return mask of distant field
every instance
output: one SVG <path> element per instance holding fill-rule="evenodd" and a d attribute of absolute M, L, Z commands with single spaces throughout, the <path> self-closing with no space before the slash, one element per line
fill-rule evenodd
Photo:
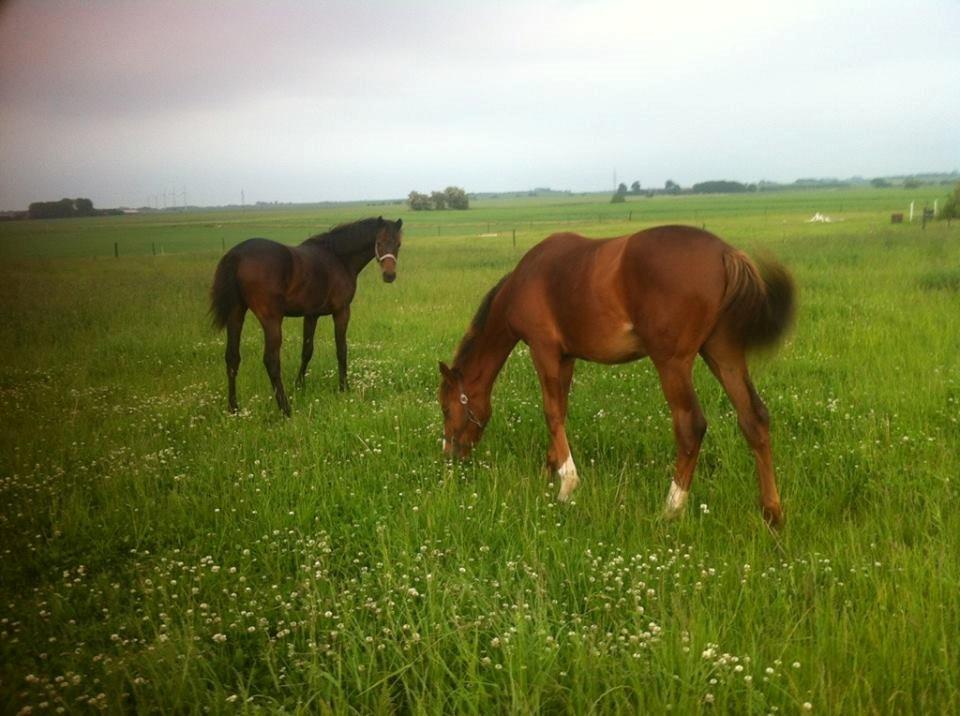
<path fill-rule="evenodd" d="M 353 206 L 314 212 L 258 211 L 0 223 L 0 416 L 0 710 L 215 711 L 494 713 L 701 712 L 951 713 L 960 711 L 960 224 L 890 225 L 890 215 L 946 196 L 945 186 L 916 189 L 811 191 L 732 196 L 634 198 L 614 206 L 606 196 L 482 201 L 466 212 L 411 212 L 401 205 Z M 687 516 L 672 524 L 658 518 L 671 476 L 674 449 L 669 415 L 649 361 L 612 367 L 578 363 L 567 429 L 583 480 L 573 505 L 558 505 L 542 469 L 547 442 L 537 381 L 525 348 L 514 352 L 494 392 L 494 417 L 472 462 L 450 466 L 440 458 L 437 360 L 449 360 L 482 295 L 533 244 L 557 229 L 607 237 L 673 221 L 703 226 L 747 251 L 771 251 L 793 271 L 801 292 L 797 328 L 776 356 L 755 359 L 753 375 L 773 418 L 774 452 L 788 525 L 776 536 L 760 520 L 752 460 L 723 392 L 701 364 L 694 377 L 709 424 Z M 384 285 L 370 268 L 361 278 L 350 327 L 350 392 L 338 394 L 331 324 L 322 320 L 305 392 L 292 390 L 300 349 L 300 320 L 286 320 L 283 363 L 294 417 L 280 418 L 261 362 L 262 336 L 251 318 L 244 332 L 239 390 L 242 415 L 227 415 L 222 337 L 208 328 L 207 289 L 222 248 L 257 234 L 293 244 L 338 222 L 379 214 L 405 220 L 397 283 Z M 818 211 L 834 223 L 806 223 Z"/>
<path fill-rule="evenodd" d="M 340 223 L 371 215 L 402 216 L 407 224 L 407 235 L 413 238 L 464 236 L 492 233 L 530 232 L 530 237 L 537 240 L 553 230 L 577 229 L 604 236 L 612 223 L 620 230 L 666 223 L 741 225 L 765 229 L 768 234 L 783 233 L 782 222 L 798 223 L 819 212 L 844 221 L 867 219 L 873 222 L 887 222 L 892 211 L 908 212 L 909 203 L 914 200 L 918 219 L 923 206 L 946 196 L 946 187 L 927 186 L 916 189 L 837 189 L 731 195 L 629 197 L 625 204 L 610 204 L 608 195 L 580 195 L 565 197 L 475 200 L 470 211 L 409 211 L 405 204 L 355 204 L 310 212 L 294 209 L 256 209 L 232 212 L 170 212 L 77 220 L 55 220 L 0 223 L 0 258 L 114 256 L 115 244 L 122 256 L 147 255 L 211 250 L 219 251 L 251 236 L 264 236 L 289 243 L 298 243 L 308 236 Z"/>

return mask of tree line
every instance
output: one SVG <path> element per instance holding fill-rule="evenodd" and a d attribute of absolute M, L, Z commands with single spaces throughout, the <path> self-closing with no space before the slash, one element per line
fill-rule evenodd
<path fill-rule="evenodd" d="M 28 214 L 30 218 L 61 218 L 91 216 L 94 212 L 93 202 L 86 198 L 78 198 L 74 199 L 64 198 L 58 201 L 41 201 L 31 203 L 28 208 Z"/>
<path fill-rule="evenodd" d="M 462 188 L 451 186 L 442 191 L 434 191 L 429 195 L 414 191 L 409 192 L 407 203 L 412 210 L 442 210 L 446 209 L 465 210 L 469 208 L 469 199 L 466 193 Z"/>
<path fill-rule="evenodd" d="M 87 198 L 64 198 L 58 201 L 40 201 L 31 203 L 28 208 L 27 217 L 33 219 L 70 218 L 109 215 L 123 213 L 118 210 L 99 210 L 95 209 L 92 201 Z"/>

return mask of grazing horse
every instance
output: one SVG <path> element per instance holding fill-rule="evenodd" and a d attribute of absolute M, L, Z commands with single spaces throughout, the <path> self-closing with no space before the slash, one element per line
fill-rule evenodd
<path fill-rule="evenodd" d="M 289 417 L 290 407 L 281 378 L 280 351 L 282 338 L 281 323 L 284 316 L 304 316 L 302 359 L 297 379 L 298 388 L 303 386 L 306 370 L 313 352 L 313 340 L 318 317 L 331 314 L 334 322 L 340 391 L 347 389 L 347 350 L 346 335 L 359 272 L 374 258 L 379 262 L 384 282 L 394 282 L 401 239 L 402 219 L 394 222 L 377 217 L 338 226 L 327 233 L 315 235 L 294 247 L 261 238 L 248 239 L 230 249 L 218 263 L 211 291 L 211 312 L 215 327 L 228 330 L 225 355 L 230 411 L 237 412 L 236 378 L 240 362 L 239 343 L 246 312 L 249 308 L 259 320 L 265 335 L 264 363 L 280 410 Z"/>
<path fill-rule="evenodd" d="M 576 358 L 613 365 L 649 356 L 655 366 L 672 415 L 677 451 L 675 471 L 666 504 L 666 516 L 678 516 L 685 506 L 706 425 L 692 382 L 692 367 L 698 352 L 723 386 L 737 412 L 739 425 L 755 456 L 764 518 L 774 526 L 782 521 L 782 512 L 771 456 L 768 413 L 749 377 L 746 358 L 748 348 L 774 344 L 793 320 L 795 287 L 786 269 L 772 261 L 758 264 L 711 233 L 683 226 L 664 226 L 617 238 L 593 240 L 571 233 L 554 234 L 531 249 L 510 272 L 486 295 L 456 353 L 452 367 L 439 363 L 442 376 L 439 397 L 444 418 L 444 453 L 465 458 L 480 438 L 491 414 L 490 396 L 495 379 L 518 340 L 527 343 L 540 381 L 550 441 L 546 464 L 560 477 L 559 501 L 568 501 L 579 480 L 565 432 L 568 396 Z"/>

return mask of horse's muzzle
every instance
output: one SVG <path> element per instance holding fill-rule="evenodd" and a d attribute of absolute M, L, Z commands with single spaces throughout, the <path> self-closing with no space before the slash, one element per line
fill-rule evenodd
<path fill-rule="evenodd" d="M 383 281 L 391 284 L 396 278 L 396 258 L 392 255 L 386 255 L 380 260 L 380 264 Z"/>

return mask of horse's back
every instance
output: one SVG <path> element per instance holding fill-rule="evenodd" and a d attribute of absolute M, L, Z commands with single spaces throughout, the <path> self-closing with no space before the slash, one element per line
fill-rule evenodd
<path fill-rule="evenodd" d="M 520 334 L 540 341 L 554 335 L 561 342 L 566 353 L 598 362 L 618 362 L 700 345 L 714 327 L 722 304 L 726 280 L 723 256 L 731 247 L 711 233 L 690 227 L 668 226 L 645 230 L 632 235 L 597 240 L 570 233 L 553 234 L 531 250 L 518 265 L 510 290 L 521 309 L 514 321 Z"/>
<path fill-rule="evenodd" d="M 723 255 L 732 248 L 718 237 L 704 230 L 683 226 L 663 226 L 642 231 L 626 238 L 622 268 L 627 285 L 670 294 L 702 294 L 719 300 L 723 290 L 725 279 Z"/>

